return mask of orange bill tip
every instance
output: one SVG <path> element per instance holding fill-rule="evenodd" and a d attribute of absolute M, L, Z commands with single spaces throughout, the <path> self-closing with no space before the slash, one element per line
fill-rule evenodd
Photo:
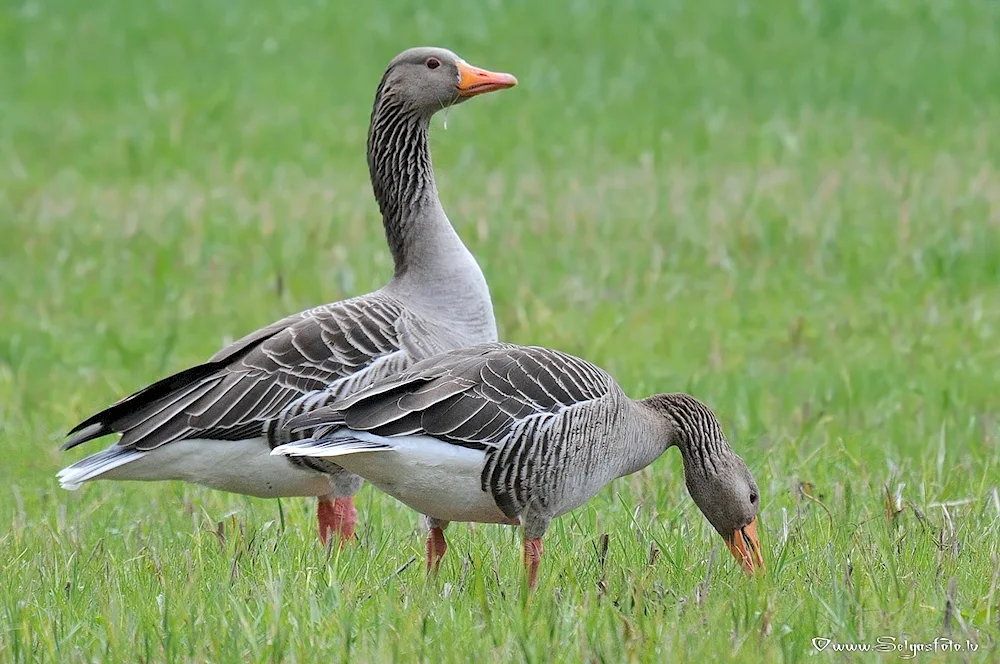
<path fill-rule="evenodd" d="M 479 68 L 460 60 L 457 65 L 461 79 L 457 85 L 461 97 L 470 97 L 498 90 L 506 89 L 517 85 L 517 79 L 511 74 L 490 71 Z"/>
<path fill-rule="evenodd" d="M 733 555 L 741 565 L 746 573 L 751 576 L 764 572 L 764 564 L 758 536 L 758 521 L 755 517 L 748 525 L 734 531 L 732 536 L 726 539 L 727 545 Z"/>

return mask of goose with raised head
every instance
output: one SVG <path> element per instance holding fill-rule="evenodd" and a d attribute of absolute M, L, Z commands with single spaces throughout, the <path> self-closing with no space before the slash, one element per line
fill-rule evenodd
<path fill-rule="evenodd" d="M 81 422 L 71 430 L 63 450 L 112 433 L 121 434 L 117 443 L 62 470 L 57 476 L 63 487 L 73 489 L 90 480 L 184 480 L 216 489 L 262 497 L 317 496 L 320 536 L 325 542 L 331 530 L 345 540 L 353 536 L 357 515 L 353 500 L 362 479 L 325 460 L 271 457 L 268 430 L 283 412 L 301 412 L 318 399 L 343 396 L 440 351 L 498 339 L 489 290 L 481 269 L 452 226 L 439 201 L 428 145 L 429 121 L 436 112 L 477 95 L 517 85 L 513 76 L 472 67 L 449 50 L 425 47 L 407 50 L 391 61 L 377 89 L 368 138 L 368 167 L 394 264 L 394 275 L 385 287 L 369 294 L 307 310 L 276 322 L 229 345 L 202 364 L 160 380 Z"/>
<path fill-rule="evenodd" d="M 521 525 L 529 586 L 534 588 L 544 535 L 552 519 L 582 505 L 612 480 L 645 468 L 671 446 L 680 449 L 686 486 L 694 501 L 748 574 L 764 567 L 757 531 L 759 490 L 744 461 L 732 450 L 713 411 L 687 394 L 660 394 L 639 400 L 630 399 L 608 373 L 584 360 L 552 349 L 492 343 L 447 352 L 422 361 L 395 376 L 386 376 L 351 396 L 294 416 L 273 430 L 282 443 L 271 453 L 302 458 L 330 459 L 428 517 L 431 529 L 426 542 L 428 572 L 436 569 L 447 547 L 443 531 L 451 520 Z"/>

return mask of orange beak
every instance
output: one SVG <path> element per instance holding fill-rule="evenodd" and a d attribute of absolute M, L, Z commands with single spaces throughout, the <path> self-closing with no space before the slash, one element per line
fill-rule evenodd
<path fill-rule="evenodd" d="M 757 570 L 764 571 L 764 563 L 761 552 L 757 531 L 757 518 L 754 518 L 748 525 L 734 531 L 732 537 L 726 539 L 727 544 L 733 555 L 740 563 L 747 574 L 753 576 Z"/>
<path fill-rule="evenodd" d="M 460 80 L 457 86 L 460 97 L 470 97 L 498 90 L 510 88 L 517 84 L 517 80 L 512 74 L 493 72 L 475 67 L 459 59 L 457 65 L 460 75 Z"/>

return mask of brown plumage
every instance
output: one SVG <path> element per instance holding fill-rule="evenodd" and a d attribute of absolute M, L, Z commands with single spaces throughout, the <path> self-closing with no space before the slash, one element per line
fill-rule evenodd
<path fill-rule="evenodd" d="M 541 538 L 553 518 L 581 505 L 612 480 L 645 467 L 672 445 L 680 449 L 687 487 L 693 499 L 749 573 L 763 565 L 756 532 L 759 491 L 743 460 L 733 452 L 715 416 L 707 406 L 687 394 L 659 394 L 639 401 L 628 398 L 611 376 L 587 361 L 552 349 L 496 343 L 450 351 L 420 362 L 394 376 L 385 377 L 349 397 L 292 418 L 273 431 L 281 444 L 272 453 L 334 460 L 431 518 L 432 532 L 428 539 L 428 569 L 434 569 L 446 546 L 441 530 L 452 520 L 520 524 L 524 527 L 525 553 L 532 585 L 541 551 Z"/>
<path fill-rule="evenodd" d="M 476 69 L 445 49 L 419 48 L 403 52 L 390 63 L 376 93 L 368 149 L 368 166 L 395 266 L 393 279 L 383 288 L 365 296 L 317 307 L 278 321 L 222 349 L 207 362 L 165 378 L 90 417 L 72 429 L 64 450 L 115 432 L 121 436 L 117 443 L 60 471 L 61 484 L 70 489 L 92 479 L 185 480 L 214 488 L 261 496 L 318 496 L 321 537 L 331 528 L 347 538 L 353 533 L 356 511 L 351 500 L 362 480 L 330 462 L 303 459 L 283 461 L 270 457 L 266 434 L 278 419 L 306 411 L 314 403 L 343 396 L 434 353 L 498 338 L 489 292 L 479 266 L 455 232 L 439 202 L 426 137 L 432 114 L 475 95 L 515 85 L 513 76 Z"/>

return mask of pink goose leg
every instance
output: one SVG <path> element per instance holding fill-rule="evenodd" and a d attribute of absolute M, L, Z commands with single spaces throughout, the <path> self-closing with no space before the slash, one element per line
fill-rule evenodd
<path fill-rule="evenodd" d="M 327 497 L 322 497 L 318 499 L 317 516 L 319 527 L 319 535 L 322 543 L 326 546 L 331 532 L 336 533 L 340 539 L 340 546 L 344 546 L 348 541 L 353 539 L 358 518 L 358 513 L 351 497 L 331 499 Z"/>
<path fill-rule="evenodd" d="M 426 558 L 427 574 L 437 574 L 440 564 L 441 559 L 447 551 L 447 546 L 442 527 L 431 527 L 426 542 Z"/>
<path fill-rule="evenodd" d="M 534 590 L 537 582 L 537 573 L 543 551 L 542 538 L 529 539 L 525 538 L 523 548 L 523 557 L 528 577 L 529 590 Z"/>

